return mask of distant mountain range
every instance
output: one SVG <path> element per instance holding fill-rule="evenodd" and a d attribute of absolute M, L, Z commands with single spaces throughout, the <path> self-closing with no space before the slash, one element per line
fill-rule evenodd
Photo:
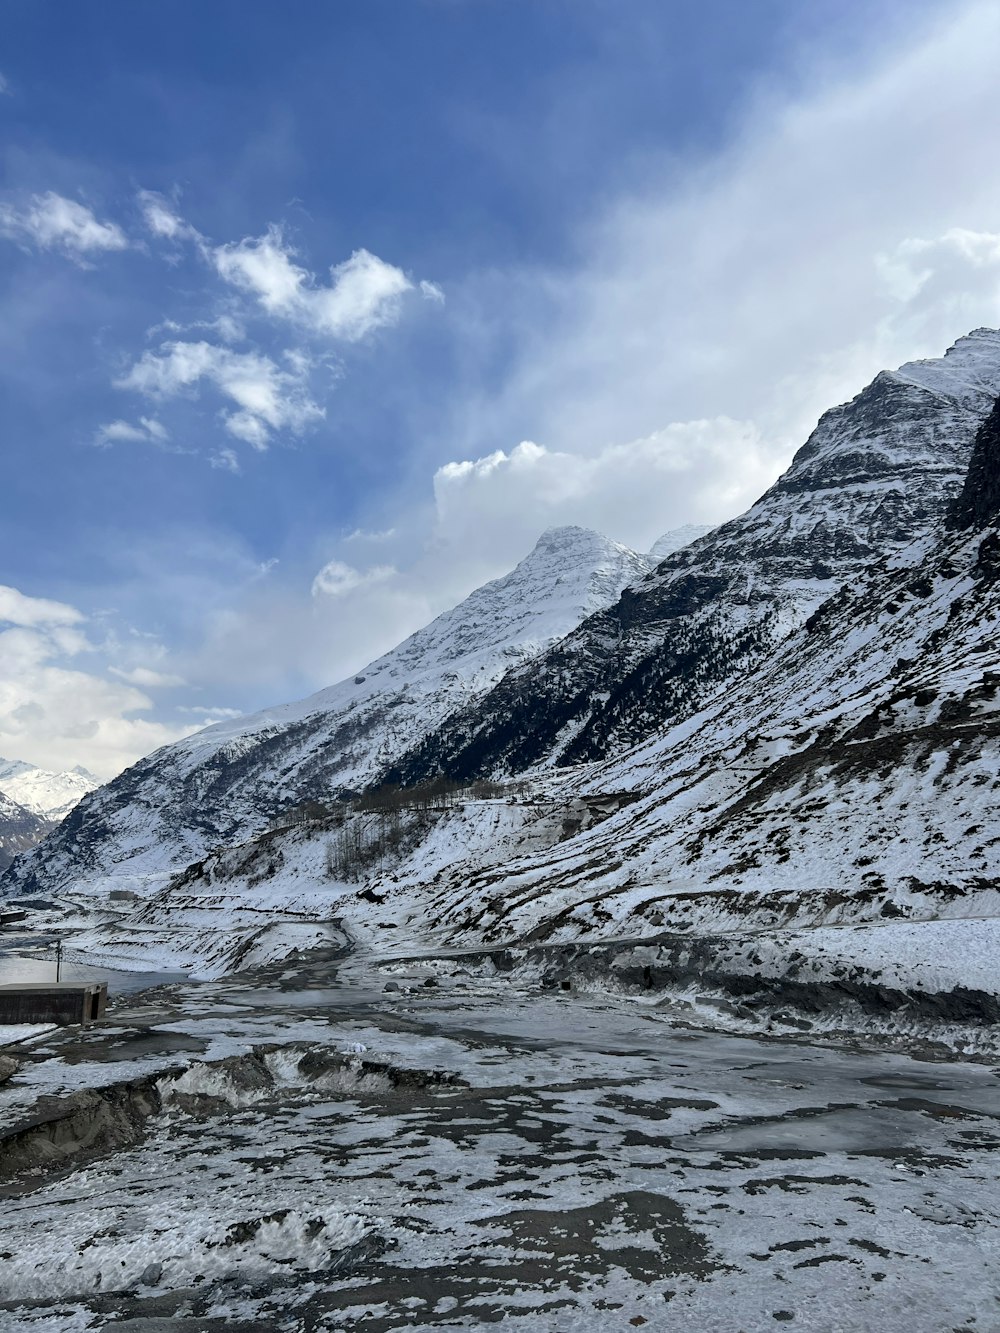
<path fill-rule="evenodd" d="M 139 955 L 206 957 L 211 923 L 254 919 L 339 920 L 358 937 L 458 944 L 546 941 L 757 931 L 744 965 L 767 970 L 775 930 L 809 930 L 812 949 L 828 927 L 860 957 L 871 935 L 844 935 L 843 925 L 880 926 L 879 941 L 928 955 L 946 924 L 953 959 L 1000 924 L 1000 838 L 994 818 L 1000 767 L 1000 332 L 979 329 L 940 357 L 881 374 L 851 402 L 828 411 L 785 473 L 746 514 L 712 531 L 665 539 L 645 558 L 578 528 L 551 531 L 512 574 L 485 587 L 351 680 L 302 702 L 207 730 L 150 757 L 85 799 L 51 836 L 6 872 L 7 891 L 91 891 L 141 882 L 154 894 L 118 935 Z M 506 797 L 476 789 L 457 801 L 406 807 L 405 791 L 444 778 L 458 783 L 519 778 Z M 377 805 L 336 806 L 344 797 L 388 783 L 404 787 L 390 845 Z M 263 832 L 268 822 L 307 799 L 327 807 L 307 823 Z M 921 946 L 892 931 L 925 925 Z M 900 964 L 883 955 L 873 976 Z M 356 856 L 342 857 L 348 830 Z"/>
<path fill-rule="evenodd" d="M 80 765 L 67 772 L 53 772 L 25 762 L 0 758 L 0 791 L 40 818 L 53 822 L 61 821 L 86 794 L 101 785 L 100 780 Z"/>
<path fill-rule="evenodd" d="M 0 871 L 4 870 L 17 855 L 34 847 L 63 819 L 85 794 L 100 785 L 96 777 L 80 767 L 61 773 L 51 772 L 25 762 L 0 758 Z"/>

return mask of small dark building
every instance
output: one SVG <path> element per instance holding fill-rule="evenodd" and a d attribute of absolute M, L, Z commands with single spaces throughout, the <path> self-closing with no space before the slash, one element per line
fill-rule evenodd
<path fill-rule="evenodd" d="M 107 984 L 103 982 L 61 982 L 57 983 L 20 983 L 0 985 L 0 1024 L 17 1024 L 50 1023 L 62 1026 L 77 1024 L 85 1026 L 104 1017 L 107 998 Z"/>

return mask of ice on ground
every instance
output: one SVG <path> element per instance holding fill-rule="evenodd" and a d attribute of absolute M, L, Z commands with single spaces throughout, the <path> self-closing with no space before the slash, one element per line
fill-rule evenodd
<path fill-rule="evenodd" d="M 268 1189 L 253 1200 L 255 1207 L 237 1207 L 232 1199 L 188 1201 L 187 1209 L 176 1196 L 123 1210 L 105 1235 L 96 1234 L 85 1210 L 60 1212 L 49 1226 L 30 1220 L 18 1237 L 2 1236 L 14 1250 L 4 1262 L 3 1292 L 6 1299 L 34 1299 L 126 1291 L 140 1286 L 170 1289 L 187 1283 L 237 1275 L 252 1276 L 289 1271 L 316 1272 L 328 1267 L 337 1251 L 358 1241 L 366 1231 L 360 1218 L 318 1201 L 314 1208 L 274 1206 L 274 1192 Z M 16 1204 L 0 1232 L 8 1231 L 7 1222 L 25 1223 Z M 106 1222 L 109 1209 L 98 1200 L 95 1208 Z"/>

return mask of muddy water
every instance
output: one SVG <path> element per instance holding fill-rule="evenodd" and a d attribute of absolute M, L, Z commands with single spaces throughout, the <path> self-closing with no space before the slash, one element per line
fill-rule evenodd
<path fill-rule="evenodd" d="M 71 1064 L 54 1040 L 23 1075 L 58 1093 L 58 1080 L 128 1075 L 199 1056 L 209 1067 L 149 1121 L 144 1142 L 98 1158 L 9 1202 L 0 1221 L 3 1280 L 19 1295 L 0 1307 L 1 1328 L 171 1330 L 391 1333 L 395 1330 L 501 1326 L 530 1333 L 648 1329 L 757 1330 L 783 1323 L 802 1329 L 915 1333 L 1000 1329 L 1000 1078 L 989 1064 L 691 1031 L 652 1005 L 514 988 L 512 984 L 317 960 L 256 977 L 156 990 L 119 1005 L 108 1028 L 74 1040 Z"/>

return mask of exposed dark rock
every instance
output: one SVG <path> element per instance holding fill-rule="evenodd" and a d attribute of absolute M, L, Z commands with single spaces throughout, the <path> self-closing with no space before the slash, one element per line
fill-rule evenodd
<path fill-rule="evenodd" d="M 961 491 L 949 509 L 947 524 L 953 529 L 962 530 L 984 526 L 1000 514 L 1000 399 L 998 399 L 990 414 L 983 423 L 976 436 L 967 475 Z"/>
<path fill-rule="evenodd" d="M 24 1121 L 0 1136 L 0 1180 L 11 1179 L 28 1170 L 56 1170 L 71 1162 L 75 1164 L 134 1145 L 144 1139 L 147 1119 L 160 1110 L 161 1102 L 156 1076 L 147 1076 L 98 1088 L 81 1090 L 64 1097 L 42 1097 L 35 1109 Z"/>

